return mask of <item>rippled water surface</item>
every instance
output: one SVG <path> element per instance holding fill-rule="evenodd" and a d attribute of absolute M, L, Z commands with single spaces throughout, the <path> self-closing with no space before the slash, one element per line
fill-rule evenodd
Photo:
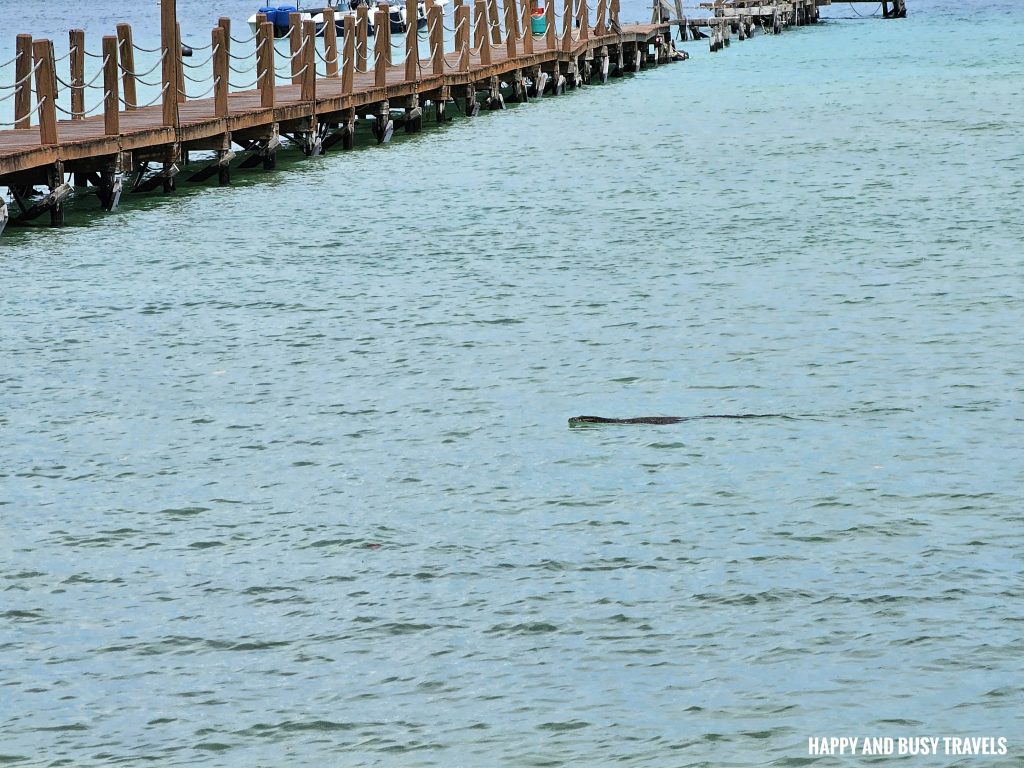
<path fill-rule="evenodd" d="M 1024 11 L 1018 2 L 920 2 L 905 22 L 847 19 L 738 44 L 712 57 L 705 43 L 689 43 L 690 61 L 373 146 L 310 160 L 291 150 L 276 173 L 236 172 L 233 187 L 183 185 L 174 196 L 131 197 L 112 215 L 80 201 L 64 229 L 25 228 L 0 238 L 0 763 L 17 765 L 748 766 L 805 764 L 808 736 L 1008 736 L 1007 756 L 916 760 L 927 765 L 1020 766 L 1024 615 L 1022 301 L 1024 154 Z M 697 420 L 662 426 L 567 428 L 574 416 L 779 414 L 754 420 Z M 38 0 L 4 29 L 42 33 L 68 25 Z M 179 0 L 187 30 L 209 28 L 214 11 Z M 117 21 L 119 3 L 105 2 L 95 15 Z"/>

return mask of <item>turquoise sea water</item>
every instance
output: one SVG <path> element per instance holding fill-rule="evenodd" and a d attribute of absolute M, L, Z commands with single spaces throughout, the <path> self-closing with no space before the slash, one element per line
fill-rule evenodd
<path fill-rule="evenodd" d="M 1014 1 L 918 2 L 905 22 L 862 19 L 839 3 L 828 14 L 855 17 L 748 41 L 711 56 L 705 42 L 684 44 L 692 60 L 376 145 L 308 160 L 292 150 L 275 173 L 237 173 L 231 188 L 183 185 L 177 194 L 130 198 L 112 215 L 79 204 L 64 229 L 9 230 L 0 240 L 0 760 L 2 765 L 411 766 L 706 766 L 889 765 L 898 758 L 808 758 L 808 736 L 1006 736 L 1006 756 L 901 758 L 906 765 L 1018 766 L 1024 758 L 1021 659 L 1024 631 L 1022 263 L 1024 259 L 1024 7 Z M 759 420 L 697 420 L 671 426 L 567 428 L 570 415 L 780 414 Z M 70 25 L 38 0 L 0 9 L 3 29 L 46 34 Z M 228 11 L 239 23 L 252 9 L 179 2 L 186 33 Z M 89 6 L 98 36 L 125 11 L 110 1 Z M 134 7 L 140 27 L 156 8 Z"/>

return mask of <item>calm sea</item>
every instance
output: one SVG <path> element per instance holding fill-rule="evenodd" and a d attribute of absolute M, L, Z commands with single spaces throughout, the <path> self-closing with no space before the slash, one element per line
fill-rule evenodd
<path fill-rule="evenodd" d="M 126 196 L 114 215 L 79 200 L 64 229 L 11 229 L 0 238 L 0 764 L 35 766 L 766 766 L 895 764 L 899 757 L 809 758 L 808 737 L 1008 737 L 1006 756 L 903 758 L 902 765 L 1018 767 L 1024 757 L 1024 407 L 1024 214 L 1024 5 L 1014 0 L 912 0 L 908 20 L 860 19 L 848 4 L 832 5 L 830 23 L 748 41 L 711 56 L 706 41 L 686 43 L 690 61 L 408 136 L 310 160 L 289 149 L 276 172 L 236 172 L 232 187 L 182 184 L 176 195 Z M 0 23 L 12 51 L 15 32 L 57 35 L 82 22 L 92 42 L 125 17 L 153 39 L 156 3 L 0 1 Z M 574 416 L 777 414 L 766 418 L 693 420 L 671 426 L 567 428 Z M 186 36 L 201 38 L 223 12 L 243 35 L 247 3 L 178 2 Z"/>

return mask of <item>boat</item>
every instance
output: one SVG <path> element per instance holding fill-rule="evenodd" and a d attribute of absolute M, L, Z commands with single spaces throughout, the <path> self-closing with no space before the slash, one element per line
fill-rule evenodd
<path fill-rule="evenodd" d="M 247 21 L 253 34 L 257 31 L 257 15 L 264 14 L 273 25 L 275 38 L 288 37 L 290 13 L 299 13 L 302 21 L 312 20 L 316 25 L 316 37 L 323 37 L 325 28 L 324 11 L 333 9 L 335 26 L 338 38 L 344 35 L 344 18 L 350 15 L 354 16 L 360 6 L 366 6 L 369 12 L 368 34 L 372 36 L 375 32 L 374 15 L 378 3 L 373 0 L 327 0 L 327 6 L 311 8 L 303 8 L 293 4 L 260 7 Z M 407 29 L 407 15 L 405 5 L 389 6 L 390 34 L 404 34 Z M 421 31 L 427 27 L 425 0 L 420 0 L 417 4 L 416 28 Z"/>

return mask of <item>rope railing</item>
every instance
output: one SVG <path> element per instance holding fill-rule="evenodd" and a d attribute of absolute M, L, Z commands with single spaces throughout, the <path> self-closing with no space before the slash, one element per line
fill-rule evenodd
<path fill-rule="evenodd" d="M 56 103 L 54 105 L 56 110 L 73 118 L 84 117 L 96 112 L 104 105 L 111 94 L 111 90 L 106 90 L 99 102 L 91 108 L 80 111 L 66 110 Z"/>
<path fill-rule="evenodd" d="M 109 56 L 106 56 L 100 66 L 100 67 L 90 80 L 78 86 L 67 82 L 54 72 L 54 76 L 57 82 L 66 88 L 72 88 L 76 87 L 85 88 L 91 87 L 99 77 L 103 75 L 103 67 L 105 67 L 109 60 Z"/>
<path fill-rule="evenodd" d="M 59 57 L 54 58 L 53 61 L 55 63 L 59 62 L 67 58 L 76 53 L 78 49 L 77 46 L 73 46 L 65 54 Z"/>
<path fill-rule="evenodd" d="M 213 58 L 219 50 L 220 46 L 218 45 L 211 53 L 207 59 L 197 64 L 191 64 L 182 60 L 182 64 L 187 68 L 192 69 L 199 69 L 204 67 L 210 63 L 213 59 Z M 207 46 L 208 49 L 210 46 Z"/>
<path fill-rule="evenodd" d="M 229 87 L 239 90 L 248 90 L 258 85 L 264 78 L 264 73 L 259 73 L 256 79 L 252 83 L 244 84 L 237 84 L 229 81 Z"/>
<path fill-rule="evenodd" d="M 1 69 L 9 65 L 18 61 L 21 57 L 21 53 L 18 53 L 11 59 L 7 61 L 0 64 L 0 69 Z"/>
<path fill-rule="evenodd" d="M 151 101 L 145 104 L 137 105 L 137 109 L 140 109 L 155 105 L 159 101 L 161 100 L 164 94 L 168 90 L 170 83 L 164 84 L 160 91 L 155 98 Z"/>
<path fill-rule="evenodd" d="M 154 48 L 150 49 L 149 48 L 145 48 L 134 43 L 134 40 L 132 46 L 134 50 L 146 53 L 155 53 L 160 52 L 166 50 L 161 47 Z"/>
<path fill-rule="evenodd" d="M 243 69 L 237 68 L 233 66 L 229 62 L 228 66 L 229 70 L 237 74 L 244 75 L 248 74 L 253 71 L 251 68 Z"/>
<path fill-rule="evenodd" d="M 184 89 L 179 89 L 179 93 L 185 96 L 186 99 L 196 100 L 205 98 L 212 94 L 222 80 L 218 76 L 208 90 L 201 94 L 193 96 L 188 94 Z"/>
<path fill-rule="evenodd" d="M 241 45 L 247 44 L 255 40 L 258 35 L 254 34 L 250 37 L 245 39 L 240 39 L 230 36 L 231 41 Z"/>
<path fill-rule="evenodd" d="M 103 53 L 93 53 L 83 48 L 83 53 L 87 56 L 93 58 L 103 58 Z"/>
<path fill-rule="evenodd" d="M 129 71 L 120 60 L 119 63 L 119 67 L 122 72 L 130 75 L 136 78 L 139 78 L 147 76 L 161 66 L 166 56 L 166 49 L 163 49 L 160 56 L 152 67 L 144 73 L 138 73 L 133 70 Z"/>
<path fill-rule="evenodd" d="M 40 61 L 35 63 L 35 64 L 30 72 L 22 78 L 9 86 L 0 85 L 0 90 L 4 90 L 15 89 L 27 81 L 31 79 L 43 62 Z"/>

